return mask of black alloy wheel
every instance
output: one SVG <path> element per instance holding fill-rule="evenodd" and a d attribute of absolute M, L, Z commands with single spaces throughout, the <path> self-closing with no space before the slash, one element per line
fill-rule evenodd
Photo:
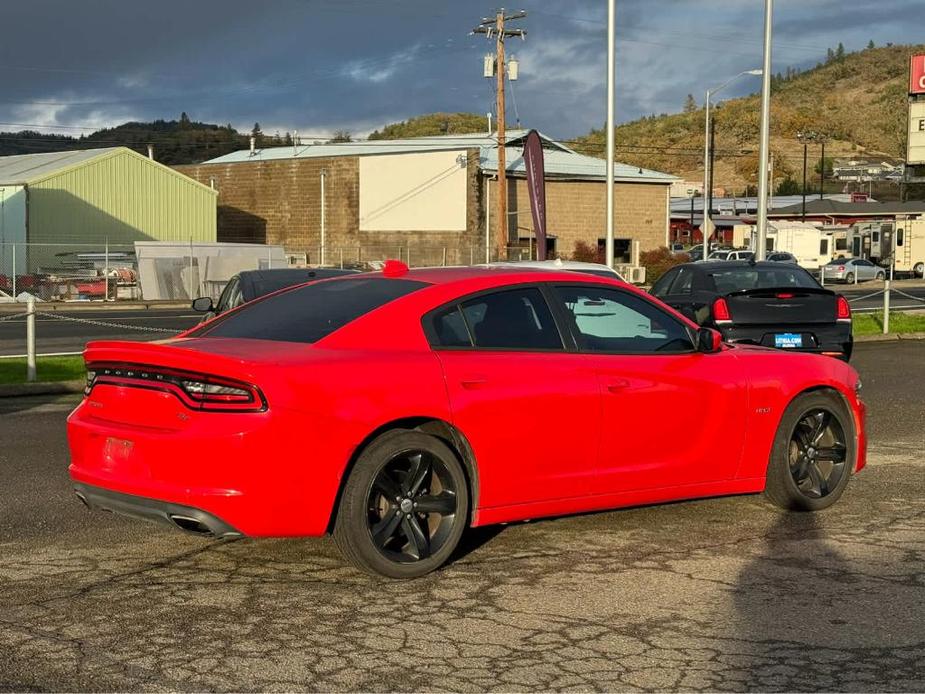
<path fill-rule="evenodd" d="M 836 416 L 826 409 L 815 409 L 808 412 L 798 421 L 791 434 L 789 450 L 789 466 L 791 477 L 801 493 L 811 499 L 820 499 L 826 496 L 839 486 L 839 482 L 846 473 L 847 447 L 844 430 Z"/>
<path fill-rule="evenodd" d="M 389 560 L 399 562 L 416 562 L 440 551 L 450 536 L 457 512 L 457 490 L 445 464 L 427 451 L 413 449 L 399 453 L 385 463 L 373 480 L 367 496 L 367 526 L 376 548 Z"/>
<path fill-rule="evenodd" d="M 469 494 L 468 481 L 459 456 L 443 439 L 416 430 L 396 429 L 381 434 L 362 450 L 346 480 L 334 521 L 333 534 L 335 542 L 346 559 L 363 571 L 393 578 L 416 578 L 437 569 L 449 559 L 469 522 Z"/>
<path fill-rule="evenodd" d="M 773 504 L 787 510 L 804 511 L 819 511 L 833 505 L 843 494 L 857 460 L 857 438 L 853 415 L 843 397 L 833 390 L 825 389 L 802 394 L 791 402 L 782 415 L 773 443 L 767 469 L 765 495 Z"/>

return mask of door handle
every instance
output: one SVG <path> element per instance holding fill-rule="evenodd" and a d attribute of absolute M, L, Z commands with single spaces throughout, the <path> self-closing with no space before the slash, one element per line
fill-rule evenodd
<path fill-rule="evenodd" d="M 607 383 L 606 387 L 609 392 L 613 393 L 617 393 L 629 387 L 630 385 L 629 381 L 625 379 L 616 379 Z"/>
<path fill-rule="evenodd" d="M 486 384 L 487 383 L 487 379 L 483 377 L 475 376 L 461 379 L 460 384 L 464 389 L 470 390 L 478 388 Z"/>

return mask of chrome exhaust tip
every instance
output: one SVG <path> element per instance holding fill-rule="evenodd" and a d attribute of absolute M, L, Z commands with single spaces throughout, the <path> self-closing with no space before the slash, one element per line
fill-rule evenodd
<path fill-rule="evenodd" d="M 213 535 L 212 530 L 204 523 L 198 519 L 177 514 L 170 514 L 168 517 L 177 527 L 184 531 L 199 535 Z"/>

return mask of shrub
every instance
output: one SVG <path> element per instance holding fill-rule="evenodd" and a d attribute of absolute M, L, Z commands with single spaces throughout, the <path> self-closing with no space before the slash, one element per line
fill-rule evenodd
<path fill-rule="evenodd" d="M 640 254 L 640 264 L 646 268 L 646 283 L 650 285 L 657 281 L 662 275 L 672 267 L 690 261 L 690 257 L 686 254 L 672 254 L 667 247 L 661 247 L 656 249 L 642 252 Z"/>
<path fill-rule="evenodd" d="M 571 259 L 575 261 L 595 263 L 604 263 L 603 252 L 596 244 L 593 245 L 580 240 L 575 242 Z"/>

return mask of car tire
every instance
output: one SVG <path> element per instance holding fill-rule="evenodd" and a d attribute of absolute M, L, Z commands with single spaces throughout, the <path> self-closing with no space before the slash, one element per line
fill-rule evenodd
<path fill-rule="evenodd" d="M 915 275 L 925 278 L 925 263 L 920 262 L 915 265 L 913 269 Z"/>
<path fill-rule="evenodd" d="M 346 560 L 362 571 L 399 579 L 417 578 L 431 572 L 445 563 L 456 547 L 468 523 L 469 513 L 469 496 L 466 475 L 456 454 L 440 439 L 414 430 L 398 429 L 381 434 L 363 449 L 346 481 L 334 523 L 333 536 L 336 544 Z"/>
<path fill-rule="evenodd" d="M 854 282 L 854 273 L 848 272 L 845 276 L 844 281 L 849 284 Z"/>
<path fill-rule="evenodd" d="M 875 279 L 878 281 L 883 281 L 885 278 L 885 272 L 881 271 L 877 271 Z"/>
<path fill-rule="evenodd" d="M 800 395 L 787 407 L 781 419 L 773 444 L 767 471 L 765 495 L 770 502 L 783 509 L 795 511 L 818 511 L 833 505 L 842 495 L 856 463 L 856 434 L 853 416 L 841 396 L 829 389 Z"/>

